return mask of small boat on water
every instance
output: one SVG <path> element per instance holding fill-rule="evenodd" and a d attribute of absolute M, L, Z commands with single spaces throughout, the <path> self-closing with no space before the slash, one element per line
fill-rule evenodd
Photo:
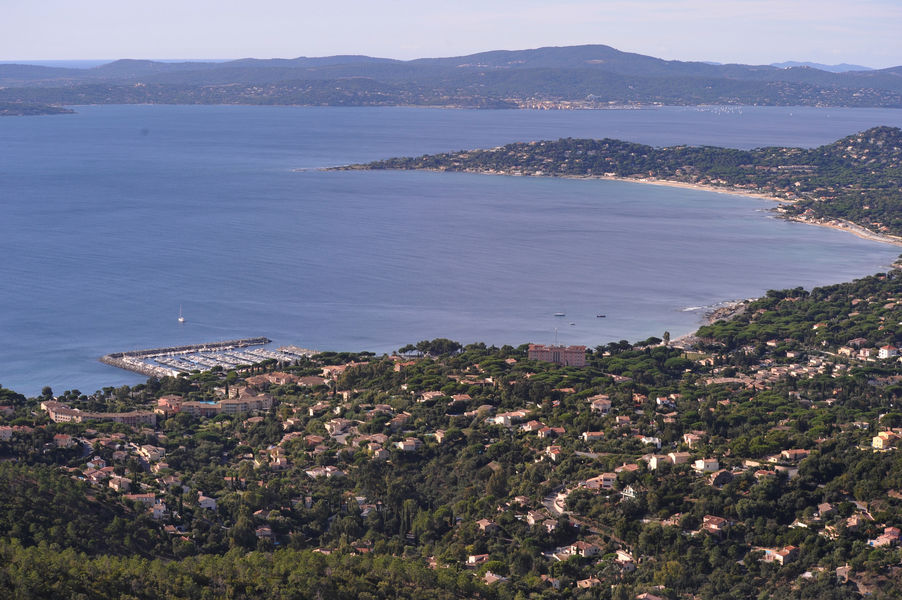
<path fill-rule="evenodd" d="M 558 317 L 562 317 L 566 316 L 565 313 L 561 312 L 557 312 L 556 314 L 555 312 L 553 316 Z"/>
<path fill-rule="evenodd" d="M 182 306 L 180 305 L 179 311 L 178 322 L 180 323 L 184 323 L 185 321 L 185 319 L 182 313 Z"/>
<path fill-rule="evenodd" d="M 607 316 L 604 314 L 600 314 L 596 315 L 596 318 L 604 318 Z"/>

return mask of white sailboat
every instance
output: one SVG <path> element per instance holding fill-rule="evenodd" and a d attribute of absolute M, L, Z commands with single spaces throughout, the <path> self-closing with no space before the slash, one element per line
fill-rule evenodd
<path fill-rule="evenodd" d="M 185 322 L 185 318 L 183 317 L 182 310 L 182 306 L 180 303 L 178 321 L 179 323 L 183 323 Z"/>

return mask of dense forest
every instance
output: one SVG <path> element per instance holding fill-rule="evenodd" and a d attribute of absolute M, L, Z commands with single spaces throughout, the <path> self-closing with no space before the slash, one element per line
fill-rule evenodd
<path fill-rule="evenodd" d="M 748 150 L 713 147 L 680 146 L 661 148 L 611 139 L 570 139 L 512 144 L 489 150 L 472 150 L 409 158 L 396 158 L 342 168 L 355 169 L 424 169 L 522 175 L 654 179 L 717 186 L 730 189 L 763 193 L 790 201 L 780 207 L 781 212 L 789 217 L 821 222 L 844 219 L 874 232 L 902 235 L 902 129 L 889 127 L 876 127 L 813 149 L 770 147 Z"/>

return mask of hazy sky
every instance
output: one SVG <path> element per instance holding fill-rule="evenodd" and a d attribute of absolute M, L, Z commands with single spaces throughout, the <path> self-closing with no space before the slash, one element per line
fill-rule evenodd
<path fill-rule="evenodd" d="M 0 0 L 0 60 L 155 58 L 213 58 L 322 56 L 336 54 L 363 54 L 401 59 L 459 55 L 494 49 L 516 49 L 594 43 L 664 58 L 759 64 L 789 60 L 805 60 L 826 63 L 846 62 L 876 67 L 902 65 L 902 0 L 443 0 L 334 0 L 317 3 L 305 0 L 17 0 Z"/>

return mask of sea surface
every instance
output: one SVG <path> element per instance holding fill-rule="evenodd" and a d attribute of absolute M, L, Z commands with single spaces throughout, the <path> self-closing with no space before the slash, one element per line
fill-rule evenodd
<path fill-rule="evenodd" d="M 710 192 L 619 182 L 407 172 L 329 172 L 320 168 L 399 155 L 412 155 L 561 137 L 612 137 L 657 145 L 706 144 L 746 148 L 768 145 L 816 146 L 874 125 L 902 125 L 902 111 L 873 109 L 737 108 L 672 108 L 570 112 L 438 110 L 434 109 L 199 106 L 85 106 L 72 116 L 0 118 L 0 385 L 34 396 L 43 386 L 92 392 L 100 387 L 140 383 L 144 378 L 96 362 L 108 352 L 255 336 L 315 349 L 389 352 L 408 343 L 439 337 L 500 345 L 533 342 L 595 345 L 693 331 L 706 308 L 723 300 L 755 297 L 769 289 L 841 282 L 885 269 L 900 252 L 898 247 L 862 240 L 849 234 L 772 218 L 769 201 Z M 176 322 L 180 305 L 187 322 Z"/>

